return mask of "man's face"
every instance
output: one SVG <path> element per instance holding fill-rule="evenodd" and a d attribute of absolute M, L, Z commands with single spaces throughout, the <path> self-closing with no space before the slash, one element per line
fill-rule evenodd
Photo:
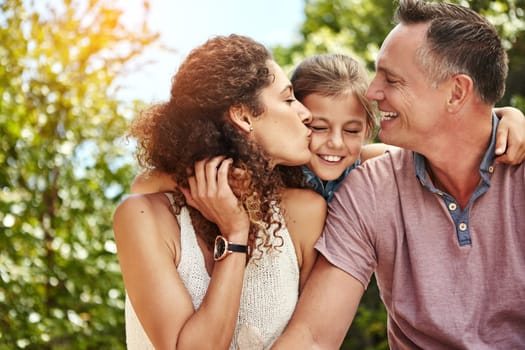
<path fill-rule="evenodd" d="M 429 145 L 430 138 L 436 138 L 440 131 L 444 130 L 442 114 L 446 105 L 446 86 L 433 86 L 427 75 L 416 60 L 417 49 L 424 44 L 428 24 L 399 24 L 390 33 L 385 40 L 381 48 L 376 61 L 376 74 L 367 91 L 367 98 L 377 101 L 381 114 L 381 129 L 379 137 L 383 142 L 420 152 Z"/>

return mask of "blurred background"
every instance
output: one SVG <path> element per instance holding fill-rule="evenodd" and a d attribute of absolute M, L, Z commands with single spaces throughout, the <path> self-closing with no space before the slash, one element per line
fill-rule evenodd
<path fill-rule="evenodd" d="M 324 52 L 349 53 L 360 57 L 372 73 L 374 56 L 391 25 L 394 3 L 390 0 L 203 1 L 163 0 L 0 0 L 0 349 L 125 349 L 124 320 L 124 292 L 111 225 L 113 210 L 127 192 L 131 179 L 139 171 L 133 157 L 133 145 L 123 137 L 130 120 L 148 103 L 167 99 L 171 77 L 188 51 L 213 35 L 235 33 L 251 36 L 271 48 L 277 61 L 289 72 L 303 57 Z M 491 20 L 503 38 L 509 55 L 510 69 L 506 93 L 500 105 L 513 105 L 525 111 L 525 0 L 491 1 L 456 1 L 471 7 Z M 385 313 L 374 281 L 369 287 L 342 349 L 387 349 Z"/>

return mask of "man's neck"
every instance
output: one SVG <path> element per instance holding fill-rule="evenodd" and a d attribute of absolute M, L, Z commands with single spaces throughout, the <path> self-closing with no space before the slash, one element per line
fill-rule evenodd
<path fill-rule="evenodd" d="M 492 132 L 492 116 L 487 116 L 487 110 L 470 113 L 471 117 L 465 117 L 458 120 L 458 125 L 447 132 L 435 147 L 431 147 L 423 153 L 427 160 L 427 171 L 435 187 L 450 194 L 457 200 L 459 205 L 464 208 L 481 180 L 480 166 L 491 140 Z"/>
<path fill-rule="evenodd" d="M 475 165 L 471 168 L 454 166 L 450 167 L 450 164 L 443 164 L 444 167 L 433 165 L 427 162 L 427 171 L 434 187 L 453 196 L 457 201 L 461 208 L 465 208 L 479 183 L 481 178 L 479 171 L 479 162 L 477 168 Z"/>

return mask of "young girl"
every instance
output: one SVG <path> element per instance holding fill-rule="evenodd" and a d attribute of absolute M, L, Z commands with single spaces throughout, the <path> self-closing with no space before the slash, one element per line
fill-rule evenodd
<path fill-rule="evenodd" d="M 341 182 L 351 170 L 360 165 L 362 146 L 366 139 L 370 138 L 375 128 L 375 112 L 374 107 L 365 97 L 368 81 L 367 75 L 365 70 L 358 61 L 349 56 L 340 54 L 324 54 L 307 58 L 297 66 L 291 78 L 296 96 L 312 113 L 312 122 L 308 125 L 312 131 L 312 137 L 310 143 L 312 158 L 302 169 L 308 184 L 328 201 L 330 201 Z M 387 146 L 378 143 L 375 148 L 365 153 L 363 161 L 367 158 L 383 153 Z"/>
<path fill-rule="evenodd" d="M 304 124 L 310 122 L 311 114 L 294 96 L 291 83 L 265 47 L 246 37 L 232 35 L 211 39 L 191 52 L 179 69 L 173 80 L 170 100 L 147 110 L 133 122 L 130 133 L 138 142 L 138 157 L 140 164 L 172 179 L 178 188 L 170 187 L 170 193 L 153 193 L 128 196 L 118 207 L 114 215 L 114 232 L 126 293 L 126 332 L 128 349 L 195 349 L 199 348 L 266 349 L 280 335 L 292 314 L 300 291 L 315 261 L 316 253 L 313 247 L 323 227 L 327 203 L 314 192 L 302 189 L 288 189 L 283 185 L 294 179 L 283 178 L 276 168 L 281 165 L 298 166 L 309 161 L 311 154 L 308 148 L 311 131 Z"/>

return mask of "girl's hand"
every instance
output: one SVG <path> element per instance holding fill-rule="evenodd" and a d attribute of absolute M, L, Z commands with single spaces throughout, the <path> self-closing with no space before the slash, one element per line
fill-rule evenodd
<path fill-rule="evenodd" d="M 518 109 L 510 107 L 494 108 L 494 110 L 501 120 L 498 126 L 496 138 L 496 148 L 495 152 L 497 157 L 495 161 L 499 163 L 520 164 L 525 160 L 525 117 Z"/>

